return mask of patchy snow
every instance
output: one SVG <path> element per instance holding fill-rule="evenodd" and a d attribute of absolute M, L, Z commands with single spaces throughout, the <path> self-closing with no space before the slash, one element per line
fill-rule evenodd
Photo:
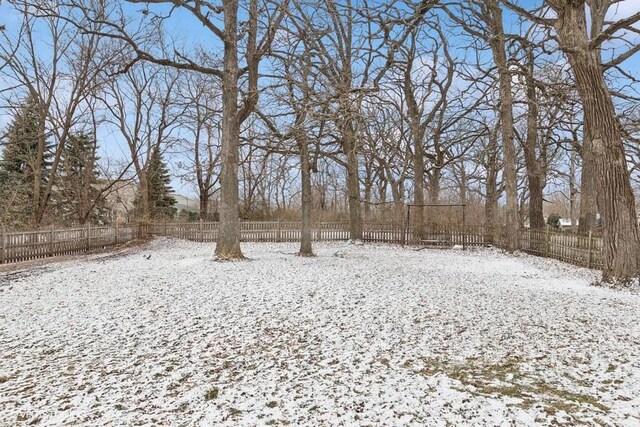
<path fill-rule="evenodd" d="M 560 424 L 640 426 L 640 295 L 589 286 L 598 276 L 594 272 L 524 255 L 510 257 L 494 250 L 416 250 L 391 246 L 315 244 L 316 258 L 295 257 L 297 244 L 245 244 L 243 248 L 250 261 L 229 263 L 212 262 L 213 245 L 161 239 L 134 253 L 56 263 L 16 275 L 0 275 L 0 425 L 192 425 L 196 426 L 289 424 L 294 425 L 539 425 Z"/>

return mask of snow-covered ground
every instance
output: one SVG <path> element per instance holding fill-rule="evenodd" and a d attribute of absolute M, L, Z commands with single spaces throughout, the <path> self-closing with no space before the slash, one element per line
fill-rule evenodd
<path fill-rule="evenodd" d="M 640 295 L 588 286 L 598 276 L 590 271 L 527 256 L 510 257 L 493 250 L 417 250 L 388 246 L 333 244 L 315 245 L 318 258 L 296 258 L 296 244 L 244 244 L 249 261 L 220 263 L 212 260 L 213 245 L 162 239 L 122 256 L 99 256 L 41 266 L 19 274 L 0 275 L 0 425 L 114 425 L 218 426 L 223 425 L 509 425 L 640 425 Z"/>

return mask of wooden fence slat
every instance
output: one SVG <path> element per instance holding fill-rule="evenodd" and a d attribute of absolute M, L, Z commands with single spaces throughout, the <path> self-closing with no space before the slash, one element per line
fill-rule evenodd
<path fill-rule="evenodd" d="M 4 226 L 0 226 L 0 264 L 4 264 L 8 262 L 7 259 L 7 235 L 6 230 Z"/>
<path fill-rule="evenodd" d="M 161 235 L 202 242 L 216 242 L 219 228 L 217 222 L 171 223 L 164 222 L 160 223 L 147 223 L 94 227 L 89 224 L 83 228 L 54 229 L 34 231 L 8 232 L 4 229 L 0 229 L 0 263 L 11 263 L 46 257 L 77 254 L 95 249 L 101 249 L 154 235 Z M 363 227 L 363 241 L 399 244 L 428 245 L 438 247 L 449 247 L 460 244 L 466 247 L 494 244 L 498 246 L 504 241 L 499 235 L 495 243 L 490 231 L 484 227 L 468 226 L 461 230 L 448 225 L 425 230 L 421 237 L 417 235 L 413 226 L 402 223 L 388 223 L 364 222 Z M 547 230 L 522 230 L 519 237 L 520 250 L 539 256 L 544 256 L 591 268 L 602 267 L 602 239 L 591 234 L 586 236 Z M 297 242 L 300 238 L 301 223 L 296 221 L 248 221 L 241 223 L 241 241 L 246 242 Z M 349 228 L 347 222 L 320 222 L 312 225 L 312 238 L 316 241 L 342 241 L 349 239 Z"/>
<path fill-rule="evenodd" d="M 52 226 L 49 232 L 49 250 L 47 256 L 51 257 L 52 256 L 53 256 L 55 252 L 54 249 L 54 230 Z"/>

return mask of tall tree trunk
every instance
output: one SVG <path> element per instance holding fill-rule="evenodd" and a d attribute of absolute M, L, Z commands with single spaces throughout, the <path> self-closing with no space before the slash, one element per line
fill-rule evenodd
<path fill-rule="evenodd" d="M 415 41 L 413 41 L 409 48 L 409 56 L 407 59 L 407 65 L 404 71 L 403 88 L 406 100 L 409 123 L 411 131 L 413 150 L 413 154 L 412 163 L 414 175 L 413 180 L 414 189 L 413 210 L 410 208 L 410 214 L 413 219 L 413 235 L 415 239 L 422 240 L 425 233 L 424 205 L 425 175 L 424 167 L 425 163 L 425 155 L 424 142 L 426 127 L 422 125 L 421 120 L 422 112 L 418 105 L 416 99 L 412 82 L 412 75 L 413 63 L 415 59 Z"/>
<path fill-rule="evenodd" d="M 301 170 L 302 192 L 301 198 L 302 218 L 301 238 L 299 256 L 313 256 L 312 243 L 312 236 L 311 211 L 312 207 L 311 172 L 309 157 L 308 143 L 305 137 L 301 135 L 298 139 L 298 144 L 300 152 Z"/>
<path fill-rule="evenodd" d="M 414 235 L 417 240 L 421 240 L 423 237 L 425 232 L 424 207 L 425 202 L 424 195 L 425 176 L 424 167 L 424 149 L 422 141 L 422 135 L 417 126 L 413 126 L 414 139 L 414 154 L 413 158 L 414 180 L 414 194 L 413 203 L 415 206 L 412 210 L 411 215 L 413 218 Z"/>
<path fill-rule="evenodd" d="M 487 2 L 492 14 L 492 20 L 491 24 L 493 36 L 489 42 L 491 46 L 494 59 L 498 69 L 499 79 L 500 109 L 504 162 L 503 178 L 506 197 L 506 222 L 504 230 L 505 248 L 509 253 L 518 249 L 518 197 L 517 193 L 516 152 L 514 144 L 515 133 L 514 129 L 512 83 L 512 78 L 507 61 L 502 12 L 501 7 L 497 0 L 488 0 Z"/>
<path fill-rule="evenodd" d="M 534 78 L 534 58 L 533 49 L 529 47 L 526 77 L 528 114 L 527 115 L 527 134 L 525 143 L 523 147 L 529 191 L 529 214 L 530 228 L 534 230 L 544 229 L 545 225 L 543 210 L 543 182 L 542 171 L 537 156 L 536 152 L 538 140 L 538 102 Z"/>
<path fill-rule="evenodd" d="M 208 192 L 206 189 L 200 189 L 199 200 L 199 219 L 205 221 L 207 220 L 208 212 L 209 197 Z"/>
<path fill-rule="evenodd" d="M 220 218 L 218 237 L 215 252 L 217 258 L 223 260 L 244 258 L 240 246 L 240 230 L 238 181 L 239 147 L 239 135 L 240 131 L 238 111 L 238 81 L 239 73 L 237 28 L 238 2 L 233 0 L 225 0 L 223 3 L 224 15 L 225 39 L 223 60 L 224 64 L 224 71 L 222 75 L 222 95 L 223 111 L 222 115 L 221 164 L 220 180 L 221 186 L 219 214 Z"/>
<path fill-rule="evenodd" d="M 394 204 L 394 208 L 396 216 L 404 223 L 404 181 L 402 177 L 395 179 L 392 175 L 390 171 L 388 171 L 389 183 L 391 190 L 391 194 Z"/>
<path fill-rule="evenodd" d="M 585 235 L 596 229 L 596 221 L 598 209 L 597 206 L 597 179 L 595 169 L 595 163 L 591 143 L 591 139 L 588 133 L 587 123 L 585 122 L 583 127 L 582 160 L 579 209 L 578 232 Z M 575 135 L 576 140 L 578 135 Z"/>
<path fill-rule="evenodd" d="M 440 198 L 440 193 L 442 170 L 440 166 L 436 165 L 433 170 L 429 177 L 429 204 L 434 205 L 439 204 Z"/>
<path fill-rule="evenodd" d="M 144 221 L 149 221 L 151 218 L 151 204 L 149 190 L 149 183 L 148 172 L 146 168 L 140 170 L 139 174 L 139 178 L 140 184 L 139 183 L 140 200 L 139 205 L 141 209 L 140 214 L 140 218 Z"/>
<path fill-rule="evenodd" d="M 326 187 L 325 187 L 321 185 L 316 187 L 319 194 L 319 206 L 320 210 L 325 211 L 327 210 L 327 192 Z"/>
<path fill-rule="evenodd" d="M 405 206 L 404 196 L 405 194 L 405 182 L 404 178 L 400 178 L 397 182 L 397 190 L 393 197 L 394 197 L 394 204 L 398 217 L 402 218 L 404 214 Z"/>
<path fill-rule="evenodd" d="M 577 229 L 577 209 L 576 202 L 578 191 L 576 187 L 576 180 L 577 158 L 577 152 L 574 150 L 572 150 L 570 156 L 569 186 L 570 215 L 572 232 L 575 232 Z"/>
<path fill-rule="evenodd" d="M 78 214 L 80 224 L 83 225 L 88 221 L 89 223 L 91 218 L 92 205 L 92 201 L 90 198 L 91 181 L 92 179 L 91 174 L 93 170 L 87 167 L 83 169 L 80 173 L 83 178 L 83 183 L 86 185 L 83 185 L 79 193 L 80 199 L 78 202 L 80 212 L 79 216 Z"/>
<path fill-rule="evenodd" d="M 563 7 L 556 10 L 558 17 L 555 24 L 561 48 L 565 51 L 575 75 L 576 87 L 583 103 L 585 120 L 588 124 L 588 130 L 596 175 L 598 191 L 597 198 L 603 226 L 603 280 L 626 280 L 637 276 L 640 270 L 639 239 L 634 195 L 631 186 L 621 133 L 621 126 L 617 117 L 611 95 L 604 78 L 597 48 L 593 48 L 588 37 L 584 2 L 580 1 L 563 2 Z"/>
<path fill-rule="evenodd" d="M 343 144 L 345 153 L 347 157 L 347 190 L 349 213 L 349 222 L 350 236 L 351 240 L 358 241 L 362 240 L 362 226 L 361 209 L 360 186 L 357 152 L 355 133 L 351 119 L 347 119 L 344 124 L 343 137 Z"/>
<path fill-rule="evenodd" d="M 38 143 L 33 166 L 33 182 L 31 206 L 30 221 L 32 227 L 38 228 L 42 222 L 44 211 L 41 207 L 41 202 L 44 176 L 45 174 L 44 163 L 46 144 L 46 114 L 40 103 L 38 118 Z M 53 179 L 53 177 L 48 178 Z"/>
<path fill-rule="evenodd" d="M 460 201 L 461 204 L 466 205 L 467 203 L 467 178 L 464 160 L 460 160 L 460 181 L 459 183 Z"/>
<path fill-rule="evenodd" d="M 369 216 L 371 211 L 371 198 L 372 194 L 373 182 L 370 172 L 368 172 L 365 178 L 364 187 L 364 214 L 366 220 Z"/>
<path fill-rule="evenodd" d="M 438 224 L 442 224 L 442 218 L 437 217 L 441 215 L 440 208 L 434 207 L 439 204 L 440 189 L 442 170 L 439 164 L 436 164 L 428 178 L 429 183 L 428 187 L 429 205 L 433 205 L 433 207 L 429 211 L 427 222 L 433 232 L 438 226 Z"/>
<path fill-rule="evenodd" d="M 489 136 L 489 143 L 487 147 L 487 157 L 486 161 L 487 165 L 486 188 L 485 217 L 485 225 L 492 241 L 497 243 L 497 230 L 496 226 L 497 222 L 498 200 L 498 187 L 497 183 L 498 169 L 498 152 L 497 129 L 492 129 Z"/>
<path fill-rule="evenodd" d="M 384 172 L 381 172 L 378 176 L 378 180 L 377 189 L 378 197 L 381 204 L 385 204 L 387 200 L 387 186 L 388 184 L 386 179 L 384 176 Z"/>
<path fill-rule="evenodd" d="M 540 167 L 535 167 L 533 171 L 527 167 L 527 174 L 529 190 L 529 207 L 528 205 L 530 226 L 531 229 L 545 229 L 545 224 L 543 210 L 543 187 L 541 178 L 538 171 L 534 171 Z M 532 161 L 537 163 L 537 159 Z M 526 153 L 524 157 L 528 157 Z M 527 160 L 526 163 L 530 163 Z"/>

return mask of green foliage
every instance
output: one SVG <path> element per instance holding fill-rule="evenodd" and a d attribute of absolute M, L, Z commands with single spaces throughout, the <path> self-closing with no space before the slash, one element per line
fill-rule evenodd
<path fill-rule="evenodd" d="M 195 222 L 199 220 L 199 216 L 198 212 L 190 211 L 189 210 L 181 209 L 178 214 L 178 219 L 183 222 Z"/>
<path fill-rule="evenodd" d="M 43 154 L 39 156 L 41 139 L 40 124 L 41 119 L 39 101 L 33 97 L 29 97 L 15 115 L 8 128 L 6 136 L 2 144 L 4 148 L 0 162 L 0 198 L 3 202 L 0 206 L 0 217 L 6 224 L 14 226 L 24 225 L 30 216 L 33 206 L 33 199 L 36 176 L 36 170 L 40 171 L 39 186 L 43 187 L 49 179 L 52 154 L 51 149 L 51 144 L 44 140 Z"/>
<path fill-rule="evenodd" d="M 547 225 L 551 227 L 551 228 L 555 230 L 559 230 L 560 228 L 560 219 L 561 219 L 560 215 L 556 214 L 552 214 L 548 216 L 547 221 Z"/>
<path fill-rule="evenodd" d="M 59 195 L 56 205 L 56 216 L 67 222 L 83 222 L 88 220 L 93 223 L 105 223 L 108 213 L 105 200 L 101 197 L 98 185 L 99 175 L 96 164 L 99 159 L 96 154 L 98 146 L 94 138 L 84 132 L 69 136 L 62 154 L 59 181 L 58 179 Z"/>
<path fill-rule="evenodd" d="M 170 184 L 171 178 L 168 168 L 163 160 L 159 149 L 155 149 L 150 160 L 149 168 L 150 172 L 149 177 L 150 199 L 154 218 L 170 219 L 174 217 L 177 211 L 176 206 L 176 200 L 173 196 L 173 190 Z"/>
<path fill-rule="evenodd" d="M 149 200 L 149 207 L 148 205 L 150 219 L 172 219 L 176 216 L 177 210 L 175 206 L 177 202 L 173 195 L 173 190 L 170 184 L 171 178 L 169 171 L 162 157 L 160 150 L 157 147 L 152 153 L 147 168 L 147 184 Z M 139 216 L 143 212 L 142 199 L 139 193 L 134 202 Z"/>

